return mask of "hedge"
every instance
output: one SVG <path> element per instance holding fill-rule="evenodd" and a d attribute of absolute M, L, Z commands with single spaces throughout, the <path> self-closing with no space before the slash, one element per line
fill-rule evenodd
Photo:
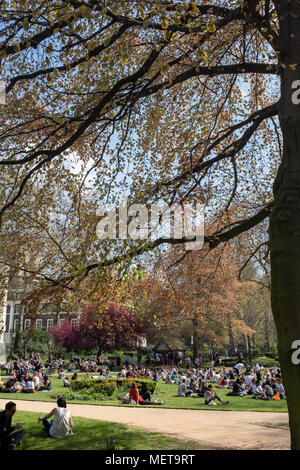
<path fill-rule="evenodd" d="M 100 394 L 104 394 L 110 396 L 117 390 L 117 386 L 115 383 L 111 382 L 97 381 L 97 382 L 93 380 L 77 380 L 75 381 L 71 381 L 70 385 L 70 389 L 73 391 L 78 391 L 86 389 L 92 389 L 96 392 Z"/>
<path fill-rule="evenodd" d="M 72 391 L 77 391 L 92 388 L 100 393 L 104 393 L 108 395 L 112 395 L 119 387 L 130 388 L 131 384 L 135 382 L 142 396 L 148 390 L 152 395 L 154 392 L 156 387 L 156 383 L 150 380 L 138 379 L 124 379 L 108 378 L 106 379 L 91 379 L 75 380 L 70 382 L 70 387 Z"/>
<path fill-rule="evenodd" d="M 259 357 L 252 361 L 253 363 L 257 363 L 260 365 L 264 367 L 268 367 L 279 366 L 279 361 L 271 358 L 269 357 Z"/>

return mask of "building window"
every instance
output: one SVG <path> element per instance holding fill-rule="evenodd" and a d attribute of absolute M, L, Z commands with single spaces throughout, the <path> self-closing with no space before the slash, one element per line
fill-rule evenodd
<path fill-rule="evenodd" d="M 20 304 L 16 304 L 15 307 L 15 314 L 19 314 L 21 311 L 21 305 Z"/>
<path fill-rule="evenodd" d="M 6 317 L 6 333 L 9 333 L 9 329 L 10 317 L 8 314 Z"/>
<path fill-rule="evenodd" d="M 47 319 L 47 330 L 49 330 L 53 325 L 53 319 Z"/>
<path fill-rule="evenodd" d="M 58 325 L 60 328 L 63 324 L 65 320 L 64 318 L 60 318 L 58 321 Z"/>
<path fill-rule="evenodd" d="M 13 332 L 16 332 L 18 328 L 18 319 L 15 319 L 14 322 Z"/>
<path fill-rule="evenodd" d="M 36 328 L 38 329 L 42 329 L 42 319 L 37 319 L 36 322 Z"/>
<path fill-rule="evenodd" d="M 71 320 L 71 326 L 74 328 L 78 326 L 78 319 L 74 318 L 72 319 Z"/>
<path fill-rule="evenodd" d="M 7 305 L 6 309 L 6 313 L 9 314 L 10 314 L 11 310 L 11 306 L 9 305 Z"/>
<path fill-rule="evenodd" d="M 24 325 L 24 329 L 27 330 L 31 327 L 30 326 L 31 320 L 29 319 L 25 319 Z"/>

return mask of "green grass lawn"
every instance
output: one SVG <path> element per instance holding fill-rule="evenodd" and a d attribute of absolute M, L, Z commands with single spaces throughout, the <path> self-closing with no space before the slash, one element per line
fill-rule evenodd
<path fill-rule="evenodd" d="M 271 400 L 270 401 L 256 400 L 252 399 L 251 396 L 239 397 L 227 397 L 228 390 L 215 388 L 216 392 L 225 400 L 229 399 L 230 403 L 224 406 L 218 402 L 218 407 L 213 407 L 204 405 L 204 398 L 177 397 L 177 385 L 167 385 L 160 381 L 157 385 L 156 390 L 152 398 L 160 401 L 166 400 L 165 405 L 160 406 L 163 408 L 221 410 L 248 411 L 264 411 L 287 412 L 287 405 L 286 400 L 275 401 Z M 63 387 L 62 380 L 57 379 L 57 375 L 51 377 L 52 387 L 52 392 L 37 392 L 33 394 L 17 393 L 12 394 L 4 393 L 0 394 L 0 399 L 8 399 L 14 401 L 20 399 L 24 400 L 43 401 L 55 402 L 57 400 L 53 396 L 70 392 L 68 388 Z M 94 401 L 74 400 L 66 400 L 70 403 L 77 403 L 98 405 L 121 406 L 136 406 L 134 405 L 121 405 L 120 401 L 107 397 L 107 399 Z"/>
<path fill-rule="evenodd" d="M 24 422 L 24 428 L 26 431 L 26 435 L 17 450 L 195 450 L 200 449 L 200 444 L 192 441 L 184 441 L 160 434 L 132 428 L 122 424 L 101 421 L 77 417 L 73 417 L 73 434 L 63 439 L 55 439 L 48 437 L 46 433 L 42 428 L 42 424 L 37 424 L 38 413 L 17 411 L 12 422 Z M 115 447 L 111 447 L 110 442 L 115 441 Z M 207 448 L 201 444 L 201 450 Z"/>

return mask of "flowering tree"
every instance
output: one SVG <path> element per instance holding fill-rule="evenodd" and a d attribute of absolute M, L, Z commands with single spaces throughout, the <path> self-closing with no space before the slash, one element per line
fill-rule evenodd
<path fill-rule="evenodd" d="M 54 325 L 50 330 L 51 335 L 55 343 L 64 347 L 68 350 L 72 350 L 76 349 L 78 350 L 85 349 L 90 349 L 91 345 L 86 341 L 84 341 L 85 337 L 81 335 L 80 328 L 76 327 L 74 328 L 72 324 L 67 320 L 65 320 L 60 327 Z"/>
<path fill-rule="evenodd" d="M 53 327 L 51 330 L 52 337 L 56 343 L 60 344 L 69 350 L 73 349 L 78 350 L 91 350 L 97 348 L 99 356 L 104 351 L 110 351 L 119 348 L 134 348 L 142 331 L 142 321 L 134 311 L 121 305 L 114 303 L 99 306 L 95 303 L 91 303 L 83 306 L 83 312 L 78 325 L 74 327 L 67 321 L 63 323 L 61 327 Z"/>

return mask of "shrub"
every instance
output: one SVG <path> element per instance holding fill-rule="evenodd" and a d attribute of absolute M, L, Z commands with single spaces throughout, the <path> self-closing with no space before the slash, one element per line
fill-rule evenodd
<path fill-rule="evenodd" d="M 254 360 L 253 359 L 253 364 L 254 362 L 264 367 L 268 367 L 279 366 L 279 361 L 276 360 L 269 357 L 262 356 L 264 357 L 259 357 Z"/>
<path fill-rule="evenodd" d="M 96 383 L 93 388 L 95 392 L 106 395 L 111 396 L 117 391 L 117 385 L 113 382 L 105 382 L 103 383 Z"/>
<path fill-rule="evenodd" d="M 117 386 L 115 382 L 104 379 L 87 379 L 89 380 L 83 379 L 85 380 L 75 380 L 70 382 L 70 388 L 72 391 L 91 390 L 99 394 L 104 394 L 110 396 L 117 390 Z"/>
<path fill-rule="evenodd" d="M 73 391 L 78 391 L 87 388 L 93 387 L 94 381 L 91 379 L 84 379 L 80 380 L 75 380 L 70 382 L 70 389 Z"/>
<path fill-rule="evenodd" d="M 234 367 L 237 363 L 238 362 L 239 362 L 237 358 L 227 357 L 229 358 L 222 359 L 220 366 L 230 367 Z"/>
<path fill-rule="evenodd" d="M 119 388 L 129 389 L 132 383 L 135 382 L 142 396 L 148 390 L 152 395 L 154 392 L 156 387 L 156 383 L 150 380 L 142 379 L 121 379 L 109 378 L 107 379 L 86 379 L 71 381 L 70 388 L 73 392 L 82 390 L 87 389 L 91 389 L 100 394 L 104 394 L 110 396 Z"/>
<path fill-rule="evenodd" d="M 137 387 L 138 388 L 141 395 L 143 395 L 146 391 L 150 391 L 151 394 L 153 394 L 156 388 L 156 382 L 150 381 L 152 380 L 142 379 L 118 379 L 117 382 L 119 382 L 120 387 L 125 385 L 128 389 L 130 388 L 132 383 L 135 382 Z"/>

